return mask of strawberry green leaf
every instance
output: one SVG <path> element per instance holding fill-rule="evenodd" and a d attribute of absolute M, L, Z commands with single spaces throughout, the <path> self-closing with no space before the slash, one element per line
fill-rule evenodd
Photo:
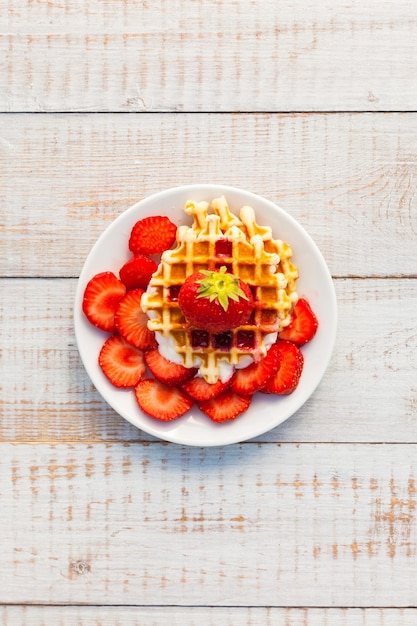
<path fill-rule="evenodd" d="M 211 302 L 217 299 L 224 311 L 228 311 L 229 302 L 229 298 L 237 302 L 241 298 L 249 300 L 239 285 L 239 278 L 232 274 L 228 273 L 226 266 L 222 266 L 218 271 L 201 270 L 201 272 L 205 277 L 198 280 L 199 286 L 197 290 L 197 298 L 208 297 Z"/>

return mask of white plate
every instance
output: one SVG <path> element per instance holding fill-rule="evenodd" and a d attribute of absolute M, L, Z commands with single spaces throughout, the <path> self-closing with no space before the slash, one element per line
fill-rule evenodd
<path fill-rule="evenodd" d="M 329 270 L 316 244 L 301 226 L 287 213 L 270 201 L 249 192 L 233 187 L 207 184 L 183 186 L 167 190 L 149 197 L 131 207 L 115 219 L 95 243 L 86 260 L 80 276 L 76 292 L 74 318 L 76 337 L 80 354 L 86 370 L 93 384 L 105 400 L 117 413 L 137 427 L 161 439 L 181 444 L 197 446 L 215 446 L 240 442 L 262 434 L 279 425 L 297 411 L 311 395 L 321 380 L 326 369 L 334 347 L 337 319 L 337 308 L 334 288 Z M 319 321 L 319 328 L 313 340 L 302 348 L 305 362 L 301 379 L 296 390 L 289 396 L 277 396 L 258 393 L 254 395 L 250 409 L 234 421 L 217 425 L 195 407 L 179 419 L 166 423 L 150 418 L 139 409 L 132 390 L 120 390 L 111 385 L 102 372 L 98 364 L 98 355 L 104 341 L 108 334 L 93 327 L 82 313 L 82 298 L 87 283 L 96 273 L 109 270 L 118 275 L 118 270 L 129 257 L 128 241 L 131 228 L 137 220 L 150 215 L 167 215 L 176 225 L 192 223 L 182 210 L 187 200 L 209 200 L 224 194 L 232 211 L 237 213 L 244 204 L 254 207 L 258 224 L 271 226 L 274 238 L 279 238 L 290 244 L 293 250 L 293 261 L 298 266 L 300 277 L 297 283 L 297 294 L 308 299 Z"/>

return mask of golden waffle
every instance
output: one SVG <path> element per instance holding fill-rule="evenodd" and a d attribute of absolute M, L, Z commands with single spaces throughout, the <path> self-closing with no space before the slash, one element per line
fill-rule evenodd
<path fill-rule="evenodd" d="M 289 245 L 280 240 L 273 239 L 271 228 L 257 225 L 253 208 L 245 206 L 240 209 L 239 218 L 229 210 L 225 197 L 212 200 L 211 206 L 206 202 L 188 202 L 183 210 L 194 219 L 192 226 L 179 226 L 177 233 L 177 248 L 163 252 L 160 265 L 150 281 L 148 289 L 142 298 L 142 307 L 150 318 L 148 325 L 151 330 L 155 331 L 161 353 L 168 359 L 190 367 L 199 367 L 199 373 L 210 383 L 227 379 L 235 367 L 244 367 L 266 355 L 269 345 L 275 341 L 277 333 L 290 322 L 292 306 L 297 301 L 296 286 L 298 271 L 291 261 L 292 251 Z M 198 271 L 219 269 L 222 265 L 249 285 L 254 297 L 255 307 L 248 322 L 229 331 L 215 335 L 189 326 L 178 305 L 178 292 L 187 277 Z"/>

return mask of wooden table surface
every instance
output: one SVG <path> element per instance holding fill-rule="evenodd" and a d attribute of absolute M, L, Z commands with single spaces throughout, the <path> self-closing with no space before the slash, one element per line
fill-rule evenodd
<path fill-rule="evenodd" d="M 416 626 L 417 607 L 417 205 L 417 3 L 413 0 L 122 0 L 1 0 L 0 23 L 0 227 L 1 345 L 0 420 L 0 622 L 3 626 L 84 625 L 171 626 L 248 625 L 321 626 Z M 333 275 L 340 317 L 335 352 L 325 376 L 310 400 L 283 425 L 254 440 L 225 447 L 193 448 L 162 442 L 133 427 L 108 407 L 91 384 L 77 352 L 72 319 L 77 278 L 91 246 L 111 221 L 138 200 L 171 186 L 201 182 L 230 184 L 258 193 L 279 204 L 303 225 L 318 244 Z"/>

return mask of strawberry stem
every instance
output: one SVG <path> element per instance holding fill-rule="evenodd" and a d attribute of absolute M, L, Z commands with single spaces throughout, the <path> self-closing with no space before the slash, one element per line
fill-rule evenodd
<path fill-rule="evenodd" d="M 228 273 L 226 266 L 221 266 L 219 271 L 200 270 L 205 277 L 197 281 L 200 285 L 197 290 L 197 298 L 209 297 L 211 303 L 216 298 L 224 311 L 228 311 L 229 299 L 237 301 L 241 298 L 249 300 L 239 285 L 239 278 L 232 274 Z"/>

